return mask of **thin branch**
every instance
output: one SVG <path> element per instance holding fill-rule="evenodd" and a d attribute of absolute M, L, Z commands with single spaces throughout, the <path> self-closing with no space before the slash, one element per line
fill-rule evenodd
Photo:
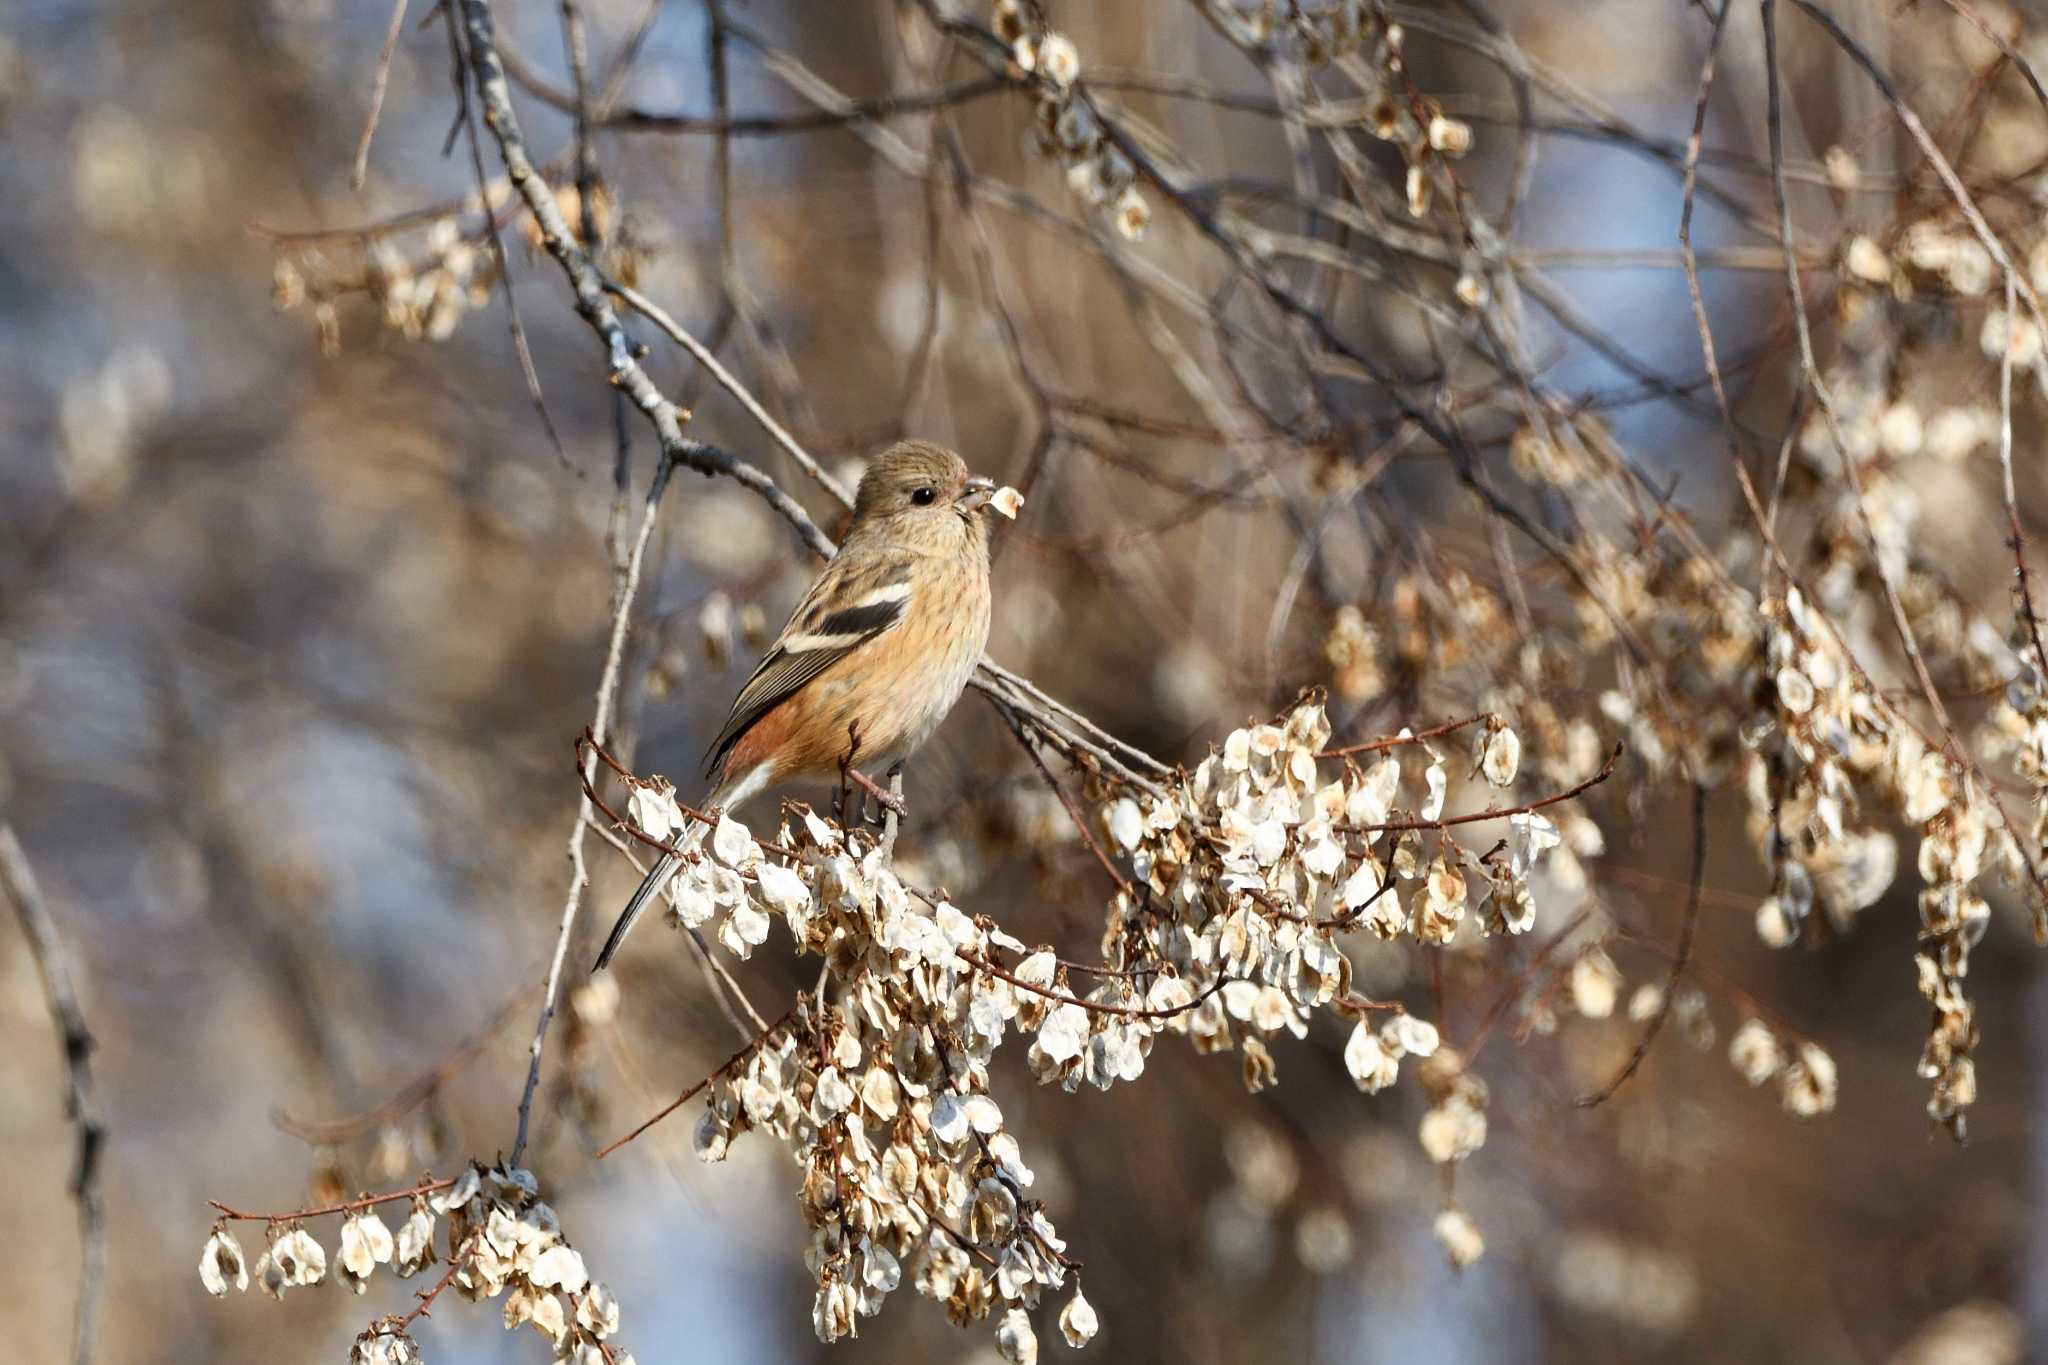
<path fill-rule="evenodd" d="M 373 138 L 379 123 L 395 49 L 402 32 L 408 0 L 395 0 L 373 78 L 369 110 L 357 146 L 352 169 L 350 187 L 353 192 L 360 192 L 366 182 L 369 154 Z"/>
<path fill-rule="evenodd" d="M 1607 1101 L 1636 1074 L 1667 1020 L 1680 982 L 1691 958 L 1700 910 L 1707 842 L 1706 788 L 1695 784 L 1692 790 L 1693 849 L 1687 895 L 1677 947 L 1673 954 L 1659 1005 L 1623 1066 L 1601 1089 L 1574 1101 L 1579 1108 L 1593 1108 Z"/>
<path fill-rule="evenodd" d="M 517 1132 L 510 1159 L 515 1167 L 523 1156 L 528 1141 L 531 1105 L 539 1083 L 545 1038 L 556 1008 L 563 965 L 588 879 L 583 850 L 586 829 L 593 809 L 589 795 L 582 796 L 577 818 L 567 847 L 572 871 L 544 989 L 542 1007 L 529 1048 L 529 1068 L 518 1109 Z M 589 730 L 594 746 L 602 744 L 608 733 L 617 696 L 632 604 L 637 593 L 647 544 L 657 517 L 660 496 L 667 481 L 664 473 L 658 473 L 645 503 L 645 509 L 627 561 L 614 586 L 609 644 L 596 694 L 594 718 Z M 596 757 L 587 755 L 582 766 L 586 783 L 594 776 Z"/>
<path fill-rule="evenodd" d="M 508 257 L 497 218 L 486 210 L 486 231 L 494 264 L 506 303 L 508 326 L 527 392 L 554 451 L 564 467 L 573 469 L 549 410 L 520 315 Z M 462 33 L 452 9 L 445 14 L 458 103 L 458 116 L 466 137 L 479 201 L 488 205 L 489 180 L 485 168 L 467 77 Z"/>
<path fill-rule="evenodd" d="M 254 1213 L 238 1210 L 216 1200 L 207 1201 L 225 1220 L 259 1222 L 270 1224 L 300 1221 L 321 1216 L 355 1213 L 388 1203 L 410 1200 L 423 1195 L 434 1194 L 452 1187 L 459 1177 L 429 1179 L 406 1189 L 381 1194 L 361 1196 L 355 1199 L 322 1206 L 305 1208 L 275 1213 Z"/>
<path fill-rule="evenodd" d="M 795 1001 L 785 1013 L 705 1077 L 687 1088 L 666 1106 L 628 1133 L 600 1149 L 596 1155 L 600 1160 L 633 1141 L 718 1080 L 746 1059 L 796 1018 L 807 1002 L 807 997 L 800 992 Z"/>
<path fill-rule="evenodd" d="M 1314 757 L 1321 759 L 1337 758 L 1365 752 L 1379 752 L 1406 745 L 1420 743 L 1440 737 L 1479 722 L 1493 719 L 1493 712 L 1481 712 L 1419 731 L 1352 745 L 1328 749 L 1318 752 Z"/>
<path fill-rule="evenodd" d="M 1162 1008 L 1120 1006 L 1085 1000 L 1024 981 L 1013 973 L 965 949 L 955 949 L 955 956 L 975 969 L 991 975 L 1031 994 L 1062 1004 L 1074 1005 L 1088 1012 L 1134 1018 L 1163 1019 L 1174 1018 L 1198 1008 L 1230 982 L 1231 978 L 1220 976 L 1200 994 L 1184 1004 Z"/>
<path fill-rule="evenodd" d="M 272 1121 L 285 1132 L 315 1146 L 333 1146 L 394 1121 L 431 1099 L 448 1081 L 479 1058 L 518 1015 L 527 988 L 521 982 L 482 1029 L 375 1106 L 350 1117 L 326 1121 L 302 1120 L 281 1110 L 273 1111 Z"/>
<path fill-rule="evenodd" d="M 2014 346 L 2007 344 L 2001 348 L 2000 383 L 2000 455 L 2003 494 L 2014 561 L 2015 585 L 2021 617 L 2035 653 L 2035 665 L 2042 680 L 2048 683 L 2048 651 L 2044 649 L 2032 595 L 2026 558 L 2026 535 L 2019 515 L 2015 484 L 2012 386 Z M 2016 278 L 2009 270 L 2005 278 L 2006 317 L 2010 320 L 2016 315 Z"/>
<path fill-rule="evenodd" d="M 75 1365 L 88 1365 L 95 1354 L 105 1267 L 105 1225 L 99 1170 L 107 1135 L 95 1097 L 89 1059 L 94 1045 L 75 989 L 68 950 L 45 903 L 32 868 L 11 825 L 0 820 L 0 880 L 14 906 L 39 973 L 50 1013 L 59 1035 L 64 1060 L 66 1112 L 77 1134 L 71 1193 L 77 1205 L 80 1240 L 80 1272 L 75 1306 L 72 1359 Z"/>
<path fill-rule="evenodd" d="M 1569 789 L 1510 808 L 1485 810 L 1436 820 L 1400 820 L 1370 824 L 1332 823 L 1331 828 L 1334 832 L 1359 833 L 1438 831 L 1461 825 L 1490 821 L 1529 813 L 1573 799 L 1607 780 L 1612 774 L 1625 747 L 1617 742 L 1598 772 Z"/>
<path fill-rule="evenodd" d="M 852 496 L 849 490 L 819 464 L 796 440 L 723 365 L 711 350 L 693 336 L 670 315 L 628 285 L 607 280 L 606 287 L 644 316 L 696 359 L 722 388 L 734 397 L 800 468 L 844 506 L 852 506 Z"/>

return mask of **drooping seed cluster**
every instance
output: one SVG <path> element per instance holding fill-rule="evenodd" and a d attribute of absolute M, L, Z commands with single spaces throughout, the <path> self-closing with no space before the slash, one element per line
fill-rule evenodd
<path fill-rule="evenodd" d="M 997 0 L 993 15 L 996 34 L 1011 45 L 1012 62 L 1020 72 L 1038 75 L 1035 130 L 1039 151 L 1064 167 L 1071 191 L 1086 204 L 1103 210 L 1125 240 L 1141 241 L 1151 220 L 1151 209 L 1137 186 L 1137 170 L 1129 155 L 1108 137 L 1091 101 L 1076 86 L 1081 70 L 1078 49 L 1066 35 L 1031 24 L 1018 0 Z"/>
<path fill-rule="evenodd" d="M 1238 1050 L 1248 1088 L 1275 1083 L 1274 1038 L 1305 1035 L 1319 1010 L 1350 1020 L 1343 1063 L 1363 1091 L 1394 1084 L 1403 1058 L 1417 1059 L 1432 1104 L 1419 1140 L 1434 1161 L 1459 1161 L 1484 1143 L 1486 1091 L 1422 1020 L 1356 995 L 1340 936 L 1353 931 L 1422 943 L 1446 943 L 1470 919 L 1473 934 L 1526 931 L 1534 917 L 1530 875 L 1560 836 L 1540 810 L 1501 815 L 1507 833 L 1480 855 L 1450 836 L 1441 821 L 1454 780 L 1447 754 L 1404 736 L 1365 762 L 1325 754 L 1330 730 L 1321 702 L 1307 699 L 1276 723 L 1233 731 L 1218 751 L 1156 794 L 1107 795 L 1098 807 L 1101 838 L 1128 876 L 1109 904 L 1100 965 L 1070 963 L 903 882 L 875 842 L 795 805 L 771 841 L 722 816 L 701 847 L 687 841 L 670 892 L 675 919 L 744 958 L 782 922 L 799 952 L 824 958 L 827 984 L 711 1083 L 694 1136 L 701 1157 L 719 1161 L 743 1132 L 761 1130 L 789 1146 L 803 1174 L 798 1202 L 810 1229 L 805 1258 L 817 1280 L 813 1327 L 824 1341 L 850 1334 L 906 1280 L 962 1323 L 995 1318 L 1003 1351 L 1029 1352 L 1027 1309 L 1066 1283 L 1071 1266 L 1053 1222 L 1030 1194 L 1034 1176 L 989 1087 L 989 1059 L 1010 1036 L 1028 1038 L 1027 1064 L 1041 1083 L 1071 1090 L 1138 1079 L 1159 1034 L 1182 1034 L 1202 1054 Z M 1470 772 L 1485 789 L 1507 788 L 1517 778 L 1521 740 L 1503 722 L 1476 726 Z M 643 834 L 664 839 L 688 824 L 665 781 L 637 785 L 628 806 Z M 1094 1317 L 1077 1295 L 1066 1315 L 1074 1339 Z"/>
<path fill-rule="evenodd" d="M 350 1365 L 417 1365 L 421 1353 L 409 1330 L 414 1319 L 446 1288 L 472 1301 L 502 1298 L 505 1328 L 533 1327 L 566 1365 L 629 1365 L 634 1357 L 607 1345 L 619 1328 L 619 1305 L 609 1290 L 589 1276 L 580 1254 L 564 1238 L 556 1212 L 540 1198 L 536 1178 L 524 1169 L 471 1163 L 457 1179 L 426 1186 L 411 1196 L 408 1215 L 395 1234 L 376 1211 L 376 1201 L 357 1201 L 343 1209 L 332 1265 L 350 1291 L 362 1295 L 380 1265 L 404 1280 L 445 1261 L 444 1275 L 413 1314 L 379 1319 L 355 1339 Z M 199 1269 L 203 1287 L 219 1298 L 231 1287 L 244 1292 L 253 1276 L 264 1291 L 279 1299 L 290 1289 L 321 1284 L 330 1266 L 327 1248 L 296 1218 L 266 1221 L 268 1245 L 251 1270 L 226 1217 L 215 1225 L 202 1251 Z M 437 1249 L 437 1220 L 448 1220 L 444 1243 Z"/>
<path fill-rule="evenodd" d="M 1919 1069 L 1932 1084 L 1928 1115 L 1962 1134 L 1965 1110 L 1978 1094 L 1972 1054 L 1978 1035 L 1974 1009 L 1964 990 L 1970 949 L 1983 935 L 1991 913 L 1977 883 L 1995 871 L 2014 885 L 2026 885 L 2024 857 L 1986 798 L 1955 759 L 1929 744 L 1849 662 L 1797 588 L 1765 607 L 1771 624 L 1766 647 L 1767 670 L 1758 690 L 1765 705 L 1750 739 L 1760 758 L 1748 786 L 1755 818 L 1773 873 L 1772 893 L 1758 911 L 1758 930 L 1765 941 L 1779 947 L 1812 933 L 1840 930 L 1890 887 L 1898 860 L 1896 841 L 1873 821 L 1887 807 L 1918 832 L 1920 948 L 1916 958 L 1919 986 L 1933 1013 Z"/>
<path fill-rule="evenodd" d="M 494 221 L 509 199 L 509 187 L 502 181 L 493 186 L 488 200 L 473 192 L 449 211 L 419 226 L 369 231 L 351 238 L 277 239 L 273 249 L 272 299 L 279 311 L 311 307 L 323 355 L 334 356 L 342 349 L 340 303 L 350 295 L 363 295 L 376 307 L 382 324 L 411 341 L 446 342 L 467 317 L 486 307 L 502 276 L 491 240 Z M 622 220 L 609 193 L 601 188 L 592 194 L 593 226 L 603 242 L 599 263 L 611 277 L 632 285 L 637 279 L 648 252 L 630 223 Z M 556 200 L 574 231 L 582 231 L 581 199 L 575 184 L 558 188 Z M 530 217 L 520 225 L 530 250 L 542 245 Z"/>

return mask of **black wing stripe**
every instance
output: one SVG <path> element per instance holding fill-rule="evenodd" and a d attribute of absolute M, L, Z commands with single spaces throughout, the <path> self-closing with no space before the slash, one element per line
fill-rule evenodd
<path fill-rule="evenodd" d="M 807 635 L 823 637 L 848 636 L 866 636 L 894 624 L 903 614 L 907 602 L 900 599 L 885 600 L 838 610 L 803 633 Z"/>

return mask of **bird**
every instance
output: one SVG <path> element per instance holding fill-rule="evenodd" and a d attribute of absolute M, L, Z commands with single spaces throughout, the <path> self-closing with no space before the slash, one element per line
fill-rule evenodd
<path fill-rule="evenodd" d="M 715 780 L 703 808 L 724 813 L 774 785 L 835 774 L 855 743 L 863 764 L 888 762 L 892 775 L 928 739 L 958 700 L 986 646 L 991 618 L 988 508 L 1014 513 L 990 478 L 972 475 L 963 457 L 937 444 L 907 439 L 874 458 L 858 485 L 846 538 L 793 610 L 786 625 L 743 685 L 706 757 L 706 777 Z M 592 970 L 607 967 L 646 906 L 659 895 L 682 861 L 666 849 L 622 910 Z"/>

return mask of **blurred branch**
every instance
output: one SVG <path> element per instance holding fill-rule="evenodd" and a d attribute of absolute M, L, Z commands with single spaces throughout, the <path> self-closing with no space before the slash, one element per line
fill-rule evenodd
<path fill-rule="evenodd" d="M 555 453 L 565 468 L 576 469 L 567 455 L 547 404 L 519 311 L 510 268 L 497 217 L 487 212 L 485 229 L 505 300 L 509 329 L 528 394 Z M 490 185 L 469 92 L 462 32 L 451 9 L 443 11 L 453 67 L 452 76 L 458 103 L 458 117 L 466 137 L 479 203 L 488 203 Z M 579 141 L 578 168 L 582 170 L 586 144 Z"/>
<path fill-rule="evenodd" d="M 87 1365 L 95 1353 L 105 1265 L 104 1209 L 99 1183 L 99 1167 L 107 1133 L 94 1096 L 89 1057 L 94 1044 L 76 993 L 68 952 L 45 903 L 32 868 L 10 823 L 0 821 L 0 882 L 13 903 L 42 980 L 45 997 L 61 1040 L 66 1076 L 66 1112 L 77 1131 L 77 1152 L 71 1191 L 78 1208 L 81 1248 L 81 1263 L 75 1310 L 72 1359 L 75 1365 Z"/>
<path fill-rule="evenodd" d="M 824 469 L 717 358 L 711 350 L 682 327 L 673 317 L 630 286 L 607 279 L 604 286 L 634 308 L 689 353 L 739 403 L 803 471 L 843 505 L 851 507 L 852 495 L 843 484 Z"/>
<path fill-rule="evenodd" d="M 408 0 L 395 0 L 373 78 L 370 105 L 355 153 L 350 182 L 351 190 L 360 193 L 366 181 L 370 148 L 381 117 L 392 62 L 403 25 Z"/>
<path fill-rule="evenodd" d="M 539 1082 L 546 1035 L 556 1008 L 563 966 L 588 878 L 583 849 L 593 807 L 588 794 L 579 798 L 579 810 L 568 844 L 571 875 L 543 994 L 542 1008 L 529 1049 L 529 1067 L 518 1110 L 518 1127 L 509 1163 L 517 1167 L 527 1147 L 532 1102 Z M 596 694 L 594 717 L 589 731 L 595 744 L 602 744 L 609 731 L 618 691 L 632 604 L 637 593 L 648 540 L 657 518 L 660 497 L 668 481 L 666 466 L 655 476 L 631 551 L 615 580 L 608 648 Z M 595 755 L 584 758 L 583 770 L 586 783 L 594 775 Z"/>
<path fill-rule="evenodd" d="M 1692 789 L 1692 851 L 1690 872 L 1678 943 L 1673 953 L 1657 1009 L 1620 1070 L 1596 1092 L 1579 1097 L 1575 1103 L 1582 1108 L 1595 1108 L 1609 1099 L 1636 1074 L 1671 1013 L 1677 989 L 1691 958 L 1702 897 L 1707 839 L 1706 805 L 1707 790 L 1696 783 Z"/>
<path fill-rule="evenodd" d="M 281 1110 L 273 1111 L 273 1122 L 283 1131 L 315 1146 L 333 1146 L 389 1123 L 427 1102 L 453 1077 L 474 1062 L 517 1016 L 526 991 L 522 982 L 483 1028 L 383 1101 L 360 1114 L 328 1121 L 301 1120 Z"/>

